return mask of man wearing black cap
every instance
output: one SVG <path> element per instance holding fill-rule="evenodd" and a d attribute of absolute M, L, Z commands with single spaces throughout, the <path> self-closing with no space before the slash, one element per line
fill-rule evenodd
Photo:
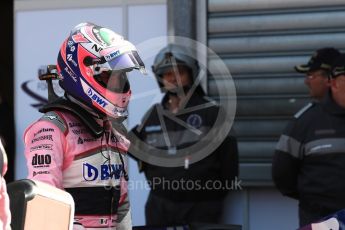
<path fill-rule="evenodd" d="M 341 54 L 337 59 L 334 64 L 328 92 L 320 103 L 314 103 L 309 109 L 295 117 L 293 121 L 291 121 L 278 142 L 273 160 L 273 179 L 277 188 L 285 195 L 299 200 L 299 215 L 300 225 L 302 226 L 345 208 L 345 168 L 345 70 L 345 55 Z"/>
<path fill-rule="evenodd" d="M 331 72 L 331 68 L 333 64 L 336 59 L 340 54 L 338 50 L 334 48 L 327 47 L 323 48 L 317 50 L 312 56 L 308 63 L 303 65 L 299 65 L 295 66 L 295 70 L 300 73 L 305 73 L 305 83 L 308 87 L 310 91 L 309 90 L 310 97 L 318 101 L 320 101 L 328 91 L 330 85 L 329 81 L 329 77 Z"/>

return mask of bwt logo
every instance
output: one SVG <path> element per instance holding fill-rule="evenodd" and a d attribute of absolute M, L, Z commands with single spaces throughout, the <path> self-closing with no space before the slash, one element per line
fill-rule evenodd
<path fill-rule="evenodd" d="M 96 94 L 95 94 L 91 88 L 89 88 L 87 92 L 88 95 L 91 99 L 104 108 L 105 107 L 109 104 L 106 102 L 105 101 L 105 100 L 101 98 Z"/>
<path fill-rule="evenodd" d="M 88 163 L 84 163 L 83 166 L 83 178 L 87 181 L 94 181 L 97 179 L 104 180 L 108 180 L 114 178 L 115 180 L 120 178 L 122 174 L 123 168 L 122 164 L 120 164 L 102 165 L 98 168 Z"/>
<path fill-rule="evenodd" d="M 105 58 L 107 61 L 111 60 L 120 55 L 120 51 L 118 50 L 105 56 Z"/>

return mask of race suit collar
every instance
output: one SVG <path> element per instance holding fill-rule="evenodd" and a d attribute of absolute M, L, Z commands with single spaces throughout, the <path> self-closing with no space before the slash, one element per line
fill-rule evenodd
<path fill-rule="evenodd" d="M 94 137 L 101 137 L 104 131 L 103 127 L 98 123 L 96 118 L 89 115 L 91 114 L 79 105 L 63 97 L 61 97 L 52 102 L 45 105 L 41 108 L 39 110 L 40 112 L 45 113 L 50 111 L 59 110 L 63 110 L 68 111 L 80 118 L 80 119 L 90 131 L 91 133 Z"/>

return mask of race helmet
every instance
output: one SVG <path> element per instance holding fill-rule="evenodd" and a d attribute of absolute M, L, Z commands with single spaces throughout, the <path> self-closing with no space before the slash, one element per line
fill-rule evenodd
<path fill-rule="evenodd" d="M 131 94 L 130 86 L 127 77 L 127 73 L 135 69 L 139 70 L 145 74 L 145 66 L 139 55 L 135 46 L 120 35 L 107 28 L 102 27 L 91 23 L 81 23 L 75 27 L 67 38 L 63 43 L 60 49 L 57 60 L 57 68 L 58 72 L 61 77 L 59 84 L 65 91 L 67 95 L 72 97 L 95 111 L 113 118 L 123 118 L 128 116 L 127 108 Z"/>
<path fill-rule="evenodd" d="M 199 73 L 199 66 L 198 62 L 190 49 L 182 46 L 172 43 L 161 49 L 155 57 L 154 62 L 152 66 L 152 70 L 161 89 L 163 90 L 162 76 L 166 70 L 179 66 L 184 66 L 188 68 L 192 77 L 194 83 Z"/>

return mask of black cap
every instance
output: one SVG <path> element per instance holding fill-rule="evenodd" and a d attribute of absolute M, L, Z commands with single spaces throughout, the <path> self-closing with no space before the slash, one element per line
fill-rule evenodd
<path fill-rule="evenodd" d="M 340 75 L 345 75 L 345 54 L 340 54 L 342 55 L 339 55 L 335 62 L 333 66 L 332 73 L 332 77 L 336 77 Z"/>
<path fill-rule="evenodd" d="M 325 48 L 322 48 L 317 50 L 312 56 L 308 63 L 303 65 L 299 65 L 295 66 L 295 70 L 298 72 L 302 73 L 306 73 L 310 71 L 314 71 L 320 69 L 326 70 L 327 71 L 331 71 L 334 63 L 336 59 L 340 56 L 340 52 L 336 49 L 334 48 L 329 47 Z"/>

